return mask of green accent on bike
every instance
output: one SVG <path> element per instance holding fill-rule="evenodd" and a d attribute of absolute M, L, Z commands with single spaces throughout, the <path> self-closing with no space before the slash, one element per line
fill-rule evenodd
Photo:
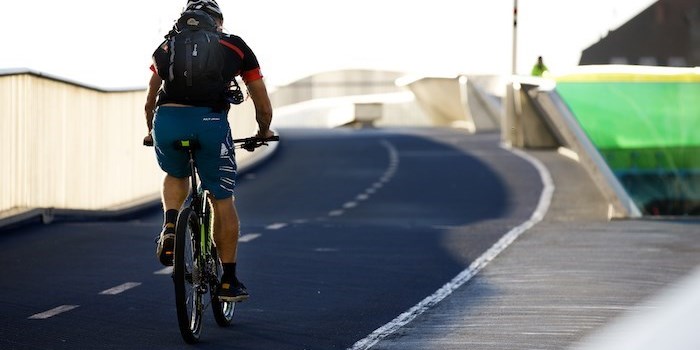
<path fill-rule="evenodd" d="M 182 147 L 190 147 L 190 141 L 188 140 L 182 140 L 184 141 L 180 141 Z"/>
<path fill-rule="evenodd" d="M 203 223 L 200 227 L 200 240 L 199 238 L 200 243 L 200 247 L 201 251 L 207 253 L 208 251 L 208 245 L 209 241 L 208 239 L 207 228 L 205 227 L 207 223 Z"/>

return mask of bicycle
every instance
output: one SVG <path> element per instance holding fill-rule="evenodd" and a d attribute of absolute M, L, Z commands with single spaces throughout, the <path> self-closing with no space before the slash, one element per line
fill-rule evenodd
<path fill-rule="evenodd" d="M 186 151 L 189 157 L 191 189 L 183 210 L 179 213 L 175 230 L 175 244 L 172 276 L 175 290 L 175 298 L 177 315 L 180 332 L 185 342 L 192 344 L 198 342 L 201 333 L 204 310 L 211 305 L 216 323 L 223 328 L 230 325 L 234 314 L 235 302 L 218 300 L 217 291 L 223 271 L 211 234 L 212 210 L 208 191 L 201 187 L 197 179 L 197 169 L 194 159 L 194 154 L 198 146 L 197 140 L 176 140 L 176 148 Z M 233 140 L 235 148 L 251 151 L 272 141 L 279 141 L 279 135 L 268 138 L 253 137 Z M 209 293 L 210 303 L 206 303 L 206 293 Z"/>

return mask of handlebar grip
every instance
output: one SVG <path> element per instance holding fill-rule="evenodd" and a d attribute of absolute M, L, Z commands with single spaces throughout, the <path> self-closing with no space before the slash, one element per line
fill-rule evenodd
<path fill-rule="evenodd" d="M 280 140 L 279 135 L 274 135 L 267 138 L 261 138 L 256 136 L 247 138 L 235 139 L 232 141 L 235 143 L 240 143 L 257 142 L 278 141 Z"/>

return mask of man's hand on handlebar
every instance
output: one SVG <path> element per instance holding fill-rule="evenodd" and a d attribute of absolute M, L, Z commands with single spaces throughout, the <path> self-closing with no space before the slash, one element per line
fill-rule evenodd
<path fill-rule="evenodd" d="M 272 131 L 268 130 L 264 132 L 259 131 L 256 135 L 252 137 L 239 139 L 234 139 L 234 144 L 240 144 L 235 147 L 237 148 L 244 149 L 250 152 L 261 146 L 268 145 L 268 142 L 275 141 L 279 141 L 279 136 L 275 135 Z"/>
<path fill-rule="evenodd" d="M 274 134 L 271 130 L 267 129 L 268 130 L 264 131 L 259 130 L 256 135 L 256 137 L 264 139 L 268 139 L 275 135 Z"/>

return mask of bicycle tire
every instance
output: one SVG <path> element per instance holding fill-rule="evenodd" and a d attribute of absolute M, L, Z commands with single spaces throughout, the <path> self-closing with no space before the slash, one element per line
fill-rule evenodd
<path fill-rule="evenodd" d="M 202 295 L 195 269 L 197 263 L 195 255 L 195 246 L 194 235 L 199 235 L 199 226 L 198 217 L 192 209 L 186 208 L 179 214 L 176 226 L 176 233 L 174 257 L 173 280 L 174 284 L 177 315 L 180 332 L 185 342 L 192 344 L 197 343 L 202 329 L 203 309 Z"/>
<path fill-rule="evenodd" d="M 215 245 L 212 243 L 211 249 L 212 257 L 216 266 L 215 270 L 216 278 L 212 282 L 211 291 L 211 301 L 212 309 L 216 323 L 221 327 L 228 327 L 232 322 L 235 310 L 235 302 L 218 300 L 217 292 L 217 288 L 223 273 L 223 269 L 218 257 Z"/>
<path fill-rule="evenodd" d="M 219 283 L 223 274 L 223 268 L 221 262 L 218 257 L 218 252 L 212 237 L 210 234 L 210 252 L 211 264 L 207 265 L 211 267 L 210 276 L 210 294 L 212 310 L 216 323 L 221 327 L 225 327 L 231 324 L 235 308 L 235 302 L 225 301 L 218 300 L 218 292 Z M 205 203 L 203 219 L 203 224 L 207 227 L 211 228 L 211 221 L 213 218 L 213 210 L 210 202 L 206 199 Z M 208 194 L 203 197 L 207 198 Z"/>

